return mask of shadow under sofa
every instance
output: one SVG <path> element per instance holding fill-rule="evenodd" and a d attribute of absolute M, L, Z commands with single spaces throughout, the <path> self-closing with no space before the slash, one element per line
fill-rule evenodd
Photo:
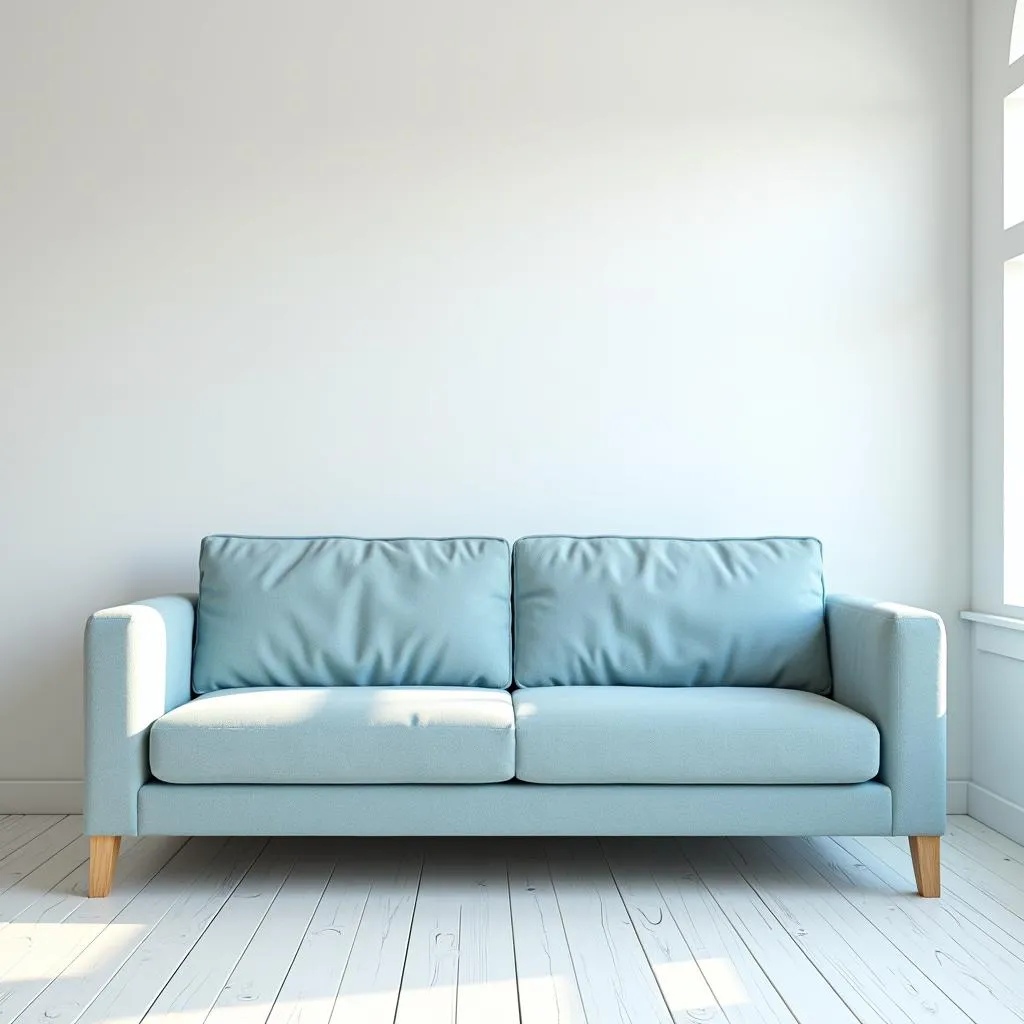
<path fill-rule="evenodd" d="M 932 612 L 825 593 L 819 542 L 799 537 L 706 541 L 657 538 L 524 537 L 513 547 L 491 538 L 373 540 L 228 537 L 203 540 L 199 595 L 162 597 L 97 612 L 86 627 L 86 833 L 91 836 L 90 896 L 109 893 L 123 835 L 908 835 L 920 894 L 939 895 L 939 838 L 945 827 L 944 631 Z"/>

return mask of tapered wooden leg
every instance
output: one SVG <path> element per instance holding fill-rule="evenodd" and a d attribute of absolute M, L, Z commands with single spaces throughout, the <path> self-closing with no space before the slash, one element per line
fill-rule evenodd
<path fill-rule="evenodd" d="M 89 897 L 105 897 L 110 893 L 114 877 L 121 841 L 121 836 L 90 836 Z"/>
<path fill-rule="evenodd" d="M 917 888 L 920 896 L 931 898 L 940 897 L 940 836 L 910 836 L 909 841 Z"/>

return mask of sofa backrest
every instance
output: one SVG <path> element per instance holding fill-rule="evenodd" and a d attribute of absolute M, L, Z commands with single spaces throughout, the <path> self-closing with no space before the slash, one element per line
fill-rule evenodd
<path fill-rule="evenodd" d="M 196 693 L 243 686 L 443 685 L 506 688 L 511 685 L 511 599 L 509 547 L 504 539 L 482 538 L 365 540 L 339 537 L 277 538 L 210 536 L 202 541 L 193 682 Z"/>
<path fill-rule="evenodd" d="M 542 536 L 519 539 L 513 547 L 514 679 L 520 687 L 563 685 L 723 686 L 772 686 L 826 693 L 832 689 L 824 614 L 821 542 L 811 538 L 700 540 L 655 538 Z"/>

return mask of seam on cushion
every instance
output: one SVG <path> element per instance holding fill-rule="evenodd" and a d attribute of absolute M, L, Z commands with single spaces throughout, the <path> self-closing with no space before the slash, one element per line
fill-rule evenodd
<path fill-rule="evenodd" d="M 508 651 L 509 655 L 508 666 L 508 685 L 503 688 L 507 693 L 515 684 L 515 645 L 514 641 L 515 619 L 514 603 L 515 599 L 514 576 L 514 545 L 510 545 L 506 539 L 505 544 L 508 557 L 508 580 L 509 584 L 508 601 Z"/>
<path fill-rule="evenodd" d="M 511 615 L 512 681 L 511 686 L 518 687 L 516 657 L 519 645 L 518 630 L 518 617 L 516 613 L 517 598 L 519 586 L 518 577 L 518 562 L 516 553 L 522 538 L 517 538 L 511 546 L 511 563 L 510 567 L 511 583 L 510 605 L 511 609 Z"/>

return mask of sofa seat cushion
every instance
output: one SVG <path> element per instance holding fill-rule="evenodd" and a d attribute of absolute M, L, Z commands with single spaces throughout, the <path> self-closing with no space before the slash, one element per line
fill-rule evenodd
<path fill-rule="evenodd" d="M 168 783 L 270 783 L 333 784 L 401 783 L 483 783 L 505 781 L 514 775 L 514 718 L 509 692 L 478 688 L 392 687 L 346 688 L 255 688 L 217 692 L 201 696 L 159 718 L 152 726 L 150 740 L 150 767 L 156 778 Z"/>
<path fill-rule="evenodd" d="M 527 782 L 561 784 L 821 784 L 860 783 L 874 778 L 879 771 L 880 735 L 873 721 L 828 698 L 797 690 L 728 687 L 690 688 L 573 686 L 517 690 L 513 694 L 516 723 L 516 777 Z"/>

